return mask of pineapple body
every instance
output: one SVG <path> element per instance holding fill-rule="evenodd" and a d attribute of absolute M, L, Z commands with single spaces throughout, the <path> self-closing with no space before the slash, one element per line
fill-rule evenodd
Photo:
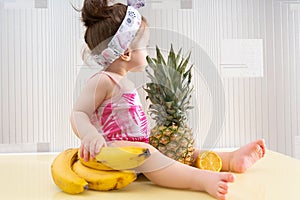
<path fill-rule="evenodd" d="M 191 86 L 191 73 L 192 66 L 188 65 L 190 53 L 187 58 L 181 58 L 181 50 L 175 55 L 172 45 L 168 55 L 167 61 L 165 61 L 158 47 L 156 49 L 157 57 L 153 58 L 147 57 L 148 64 L 152 71 L 146 70 L 151 82 L 147 83 L 145 90 L 148 94 L 147 99 L 149 99 L 151 103 L 149 106 L 149 112 L 151 117 L 155 122 L 156 125 L 151 129 L 149 141 L 151 145 L 167 156 L 175 160 L 189 165 L 193 165 L 194 142 L 192 130 L 187 126 L 188 116 L 188 110 L 193 108 L 190 104 L 191 95 L 193 90 L 193 86 Z"/>
<path fill-rule="evenodd" d="M 175 160 L 188 165 L 192 165 L 194 161 L 193 159 L 194 147 L 194 142 L 193 135 L 192 131 L 187 125 L 179 127 L 174 124 L 171 126 L 155 126 L 151 131 L 149 140 L 150 144 L 156 148 L 165 155 Z"/>

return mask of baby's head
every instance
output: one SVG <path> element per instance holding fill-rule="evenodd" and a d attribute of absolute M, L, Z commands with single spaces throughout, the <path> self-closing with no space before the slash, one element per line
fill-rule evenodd
<path fill-rule="evenodd" d="M 145 48 L 147 44 L 148 40 L 148 34 L 146 30 L 148 26 L 145 18 L 142 16 L 133 8 L 120 3 L 109 5 L 109 0 L 85 0 L 82 10 L 82 20 L 86 28 L 84 39 L 88 47 L 97 60 L 99 55 L 103 61 L 103 56 L 110 58 L 109 54 L 119 55 L 120 51 L 116 53 L 114 49 L 124 49 L 125 51 L 120 53 L 121 54 L 138 49 Z M 112 62 L 105 64 L 101 63 L 101 59 L 99 59 L 101 65 L 107 65 Z M 120 32 L 120 29 L 124 29 L 128 29 L 126 30 Z M 113 49 L 113 51 L 106 51 L 109 49 Z M 121 24 L 123 26 L 120 28 Z"/>

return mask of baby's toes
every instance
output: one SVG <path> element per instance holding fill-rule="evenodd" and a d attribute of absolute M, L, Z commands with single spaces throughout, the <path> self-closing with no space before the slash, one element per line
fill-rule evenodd
<path fill-rule="evenodd" d="M 220 200 L 225 200 L 226 198 L 226 194 L 223 194 L 219 192 L 217 194 L 217 199 Z"/>
<path fill-rule="evenodd" d="M 228 185 L 227 184 L 223 182 L 223 185 L 220 184 L 218 190 L 219 193 L 224 195 L 228 193 Z"/>
<path fill-rule="evenodd" d="M 256 141 L 257 143 L 260 147 L 262 151 L 262 158 L 264 155 L 266 150 L 264 149 L 266 148 L 265 145 L 265 140 L 264 139 L 260 139 Z"/>
<path fill-rule="evenodd" d="M 221 181 L 223 182 L 220 182 L 218 186 L 219 186 L 219 188 L 223 190 L 228 191 L 229 185 L 228 187 L 228 183 Z"/>
<path fill-rule="evenodd" d="M 223 172 L 221 176 L 221 180 L 225 182 L 234 182 L 235 180 L 235 175 L 231 173 Z"/>

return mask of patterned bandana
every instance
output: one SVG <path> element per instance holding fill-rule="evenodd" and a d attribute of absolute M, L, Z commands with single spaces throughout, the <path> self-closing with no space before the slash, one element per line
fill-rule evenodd
<path fill-rule="evenodd" d="M 127 0 L 127 5 L 130 6 L 131 6 L 137 9 L 141 7 L 144 7 L 145 5 L 145 0 Z"/>
<path fill-rule="evenodd" d="M 133 40 L 141 24 L 142 18 L 140 14 L 135 8 L 139 8 L 145 5 L 145 0 L 127 0 L 128 8 L 127 6 L 127 11 L 125 17 L 116 33 L 108 44 L 108 47 L 105 49 L 99 54 L 97 54 L 93 55 L 93 59 L 99 64 L 104 67 L 106 67 L 109 65 L 122 55 L 128 48 L 130 44 Z"/>

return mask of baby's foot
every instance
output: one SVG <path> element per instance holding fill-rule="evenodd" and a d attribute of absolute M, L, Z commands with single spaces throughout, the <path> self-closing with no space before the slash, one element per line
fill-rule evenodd
<path fill-rule="evenodd" d="M 230 170 L 234 172 L 241 173 L 245 172 L 248 168 L 252 166 L 255 162 L 262 158 L 265 154 L 265 142 L 262 138 L 258 140 L 250 143 L 233 152 L 233 155 L 230 161 Z"/>
<path fill-rule="evenodd" d="M 208 193 L 214 197 L 219 200 L 225 200 L 229 189 L 229 184 L 230 182 L 234 182 L 235 178 L 235 177 L 232 173 L 220 172 L 222 173 L 216 172 L 212 172 L 206 180 L 205 189 Z"/>

